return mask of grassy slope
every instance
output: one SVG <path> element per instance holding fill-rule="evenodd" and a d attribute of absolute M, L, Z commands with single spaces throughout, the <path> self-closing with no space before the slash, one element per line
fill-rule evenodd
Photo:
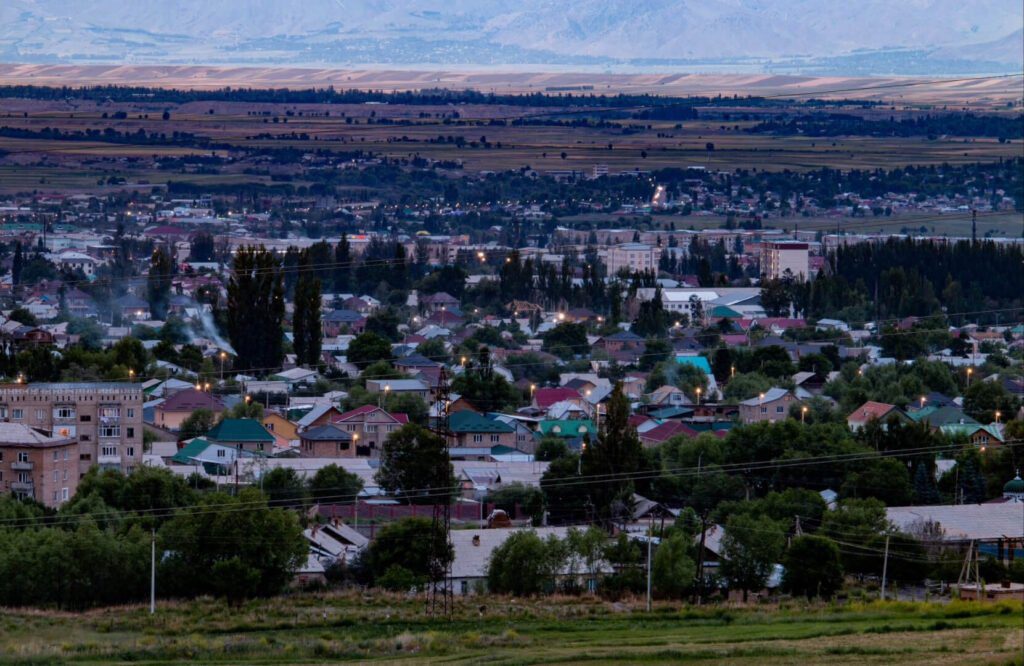
<path fill-rule="evenodd" d="M 430 620 L 421 601 L 394 596 L 305 595 L 265 602 L 254 602 L 233 611 L 214 601 L 162 605 L 154 619 L 142 607 L 99 610 L 79 615 L 52 612 L 10 611 L 0 613 L 0 663 L 88 662 L 93 663 L 321 663 L 345 660 L 421 663 L 487 663 L 491 665 L 538 663 L 833 663 L 1024 663 L 1024 608 L 1020 603 L 999 605 L 875 603 L 866 605 L 700 610 L 664 604 L 649 616 L 630 604 L 613 605 L 586 599 L 527 601 L 490 598 L 458 604 L 453 621 Z"/>

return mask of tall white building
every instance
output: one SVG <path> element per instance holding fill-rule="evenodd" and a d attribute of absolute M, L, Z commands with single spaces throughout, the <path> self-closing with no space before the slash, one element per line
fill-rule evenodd
<path fill-rule="evenodd" d="M 763 243 L 761 253 L 761 274 L 768 279 L 779 279 L 785 276 L 788 271 L 792 278 L 806 279 L 809 274 L 809 244 L 802 242 L 770 241 Z"/>
<path fill-rule="evenodd" d="M 634 243 L 630 242 L 610 247 L 607 251 L 607 271 L 609 276 L 613 276 L 624 268 L 632 272 L 656 271 L 658 266 L 659 254 L 658 248 L 642 243 Z"/>

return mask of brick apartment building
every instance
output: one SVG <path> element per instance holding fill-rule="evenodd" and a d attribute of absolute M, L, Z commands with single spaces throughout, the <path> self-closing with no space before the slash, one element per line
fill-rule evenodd
<path fill-rule="evenodd" d="M 75 493 L 79 479 L 78 442 L 74 437 L 52 436 L 23 424 L 0 422 L 0 492 L 12 494 L 21 498 L 30 498 L 54 508 L 70 499 Z"/>
<path fill-rule="evenodd" d="M 70 438 L 78 442 L 78 475 L 84 475 L 94 464 L 106 469 L 117 469 L 124 473 L 129 473 L 142 463 L 143 454 L 142 387 L 138 383 L 113 382 L 109 383 L 49 383 L 0 385 L 0 422 L 25 425 L 42 431 L 58 438 Z"/>

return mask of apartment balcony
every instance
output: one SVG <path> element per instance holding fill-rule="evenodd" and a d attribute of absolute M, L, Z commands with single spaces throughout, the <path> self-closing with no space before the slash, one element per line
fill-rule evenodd
<path fill-rule="evenodd" d="M 97 458 L 97 464 L 101 467 L 105 467 L 120 468 L 122 463 L 122 455 L 99 455 Z"/>
<path fill-rule="evenodd" d="M 23 493 L 31 495 L 34 493 L 34 482 L 30 481 L 29 482 L 13 481 L 10 484 L 11 491 L 14 493 Z"/>
<path fill-rule="evenodd" d="M 32 471 L 34 468 L 34 462 L 30 461 L 11 461 L 11 467 L 12 471 Z"/>

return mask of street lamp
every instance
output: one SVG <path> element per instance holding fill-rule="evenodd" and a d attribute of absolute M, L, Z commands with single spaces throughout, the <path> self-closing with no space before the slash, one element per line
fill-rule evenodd
<path fill-rule="evenodd" d="M 994 414 L 996 424 L 999 424 L 999 420 L 1001 415 L 1001 412 L 997 410 Z"/>
<path fill-rule="evenodd" d="M 586 441 L 581 442 L 581 450 L 580 455 L 578 458 L 578 464 L 577 475 L 580 476 L 581 474 L 581 469 L 582 457 L 585 452 L 586 448 Z"/>
<path fill-rule="evenodd" d="M 227 353 L 225 351 L 221 351 L 219 355 L 221 363 L 221 380 L 223 383 L 224 377 L 224 370 L 225 362 L 227 357 Z"/>
<path fill-rule="evenodd" d="M 805 418 L 808 411 L 808 407 L 806 405 L 801 407 L 801 422 L 805 424 Z"/>
<path fill-rule="evenodd" d="M 695 391 L 696 393 L 697 403 L 698 407 L 700 404 L 702 389 L 698 386 Z"/>
<path fill-rule="evenodd" d="M 973 368 L 968 367 L 966 371 L 967 377 L 967 382 L 968 386 L 970 386 L 972 373 L 973 373 Z"/>
<path fill-rule="evenodd" d="M 732 379 L 734 378 L 736 373 L 736 369 L 735 365 L 732 365 L 731 367 L 731 371 L 730 378 Z"/>
<path fill-rule="evenodd" d="M 132 382 L 134 377 L 135 373 L 134 369 L 129 369 L 128 373 L 129 375 L 129 381 Z"/>
<path fill-rule="evenodd" d="M 921 396 L 920 399 L 920 408 L 923 409 L 925 405 L 926 400 L 926 396 Z"/>

